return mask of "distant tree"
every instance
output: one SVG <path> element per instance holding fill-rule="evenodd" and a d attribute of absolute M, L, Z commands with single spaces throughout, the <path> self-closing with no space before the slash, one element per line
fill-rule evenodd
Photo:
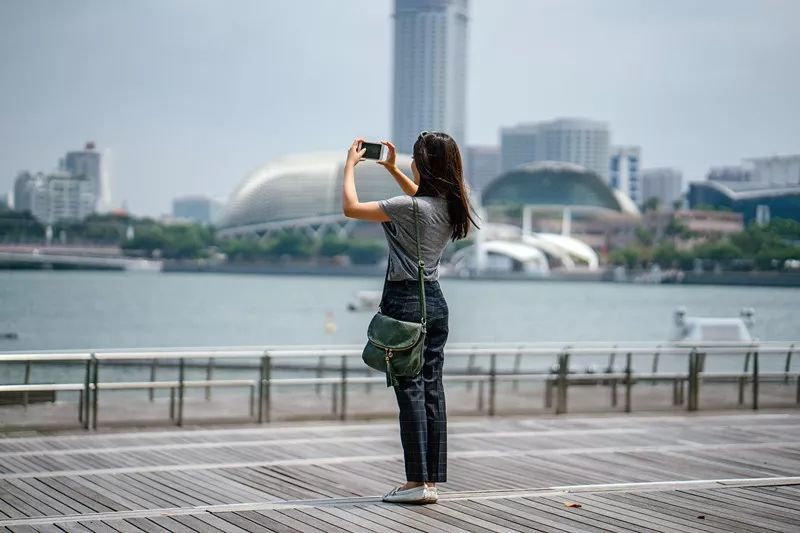
<path fill-rule="evenodd" d="M 347 254 L 354 264 L 376 264 L 386 253 L 386 247 L 383 242 L 377 241 L 370 241 L 368 242 L 357 242 L 353 243 L 348 247 Z"/>
<path fill-rule="evenodd" d="M 626 266 L 628 268 L 634 268 L 639 265 L 643 258 L 643 255 L 640 250 L 632 247 L 625 247 L 612 251 L 609 255 L 609 264 Z"/>
<path fill-rule="evenodd" d="M 654 241 L 654 237 L 651 231 L 641 226 L 636 227 L 634 232 L 638 242 L 645 246 L 651 246 Z"/>
<path fill-rule="evenodd" d="M 348 248 L 348 242 L 347 240 L 332 234 L 327 234 L 322 239 L 320 243 L 318 252 L 320 256 L 327 257 L 331 257 L 336 255 L 340 255 L 346 252 Z"/>
<path fill-rule="evenodd" d="M 660 201 L 658 197 L 649 197 L 643 204 L 643 211 L 647 212 L 648 211 L 656 211 L 659 209 Z"/>
<path fill-rule="evenodd" d="M 693 234 L 687 225 L 674 216 L 670 220 L 665 229 L 665 235 L 675 240 L 676 238 L 686 239 L 690 238 Z"/>
<path fill-rule="evenodd" d="M 297 258 L 307 258 L 311 256 L 313 246 L 310 238 L 300 232 L 290 231 L 279 235 L 275 243 L 271 248 L 271 253 L 278 256 L 287 255 Z"/>

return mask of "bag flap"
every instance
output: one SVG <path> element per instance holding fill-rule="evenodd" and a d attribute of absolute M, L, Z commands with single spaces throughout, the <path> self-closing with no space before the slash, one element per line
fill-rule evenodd
<path fill-rule="evenodd" d="M 399 351 L 409 349 L 417 343 L 424 330 L 421 323 L 402 321 L 388 316 L 378 312 L 373 317 L 368 327 L 367 335 L 370 342 L 382 348 L 388 348 Z"/>

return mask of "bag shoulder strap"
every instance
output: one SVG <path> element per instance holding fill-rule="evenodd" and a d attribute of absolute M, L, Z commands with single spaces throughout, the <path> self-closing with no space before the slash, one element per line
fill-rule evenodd
<path fill-rule="evenodd" d="M 423 278 L 424 280 L 424 262 L 422 258 L 420 239 L 418 205 L 416 196 L 412 196 L 412 200 L 414 209 L 415 235 L 417 253 L 419 290 L 419 298 L 421 309 L 421 322 L 425 327 L 427 316 L 426 304 Z"/>
<path fill-rule="evenodd" d="M 417 258 L 417 263 L 419 290 L 419 299 L 421 306 L 421 323 L 426 325 L 427 315 L 424 285 L 424 262 L 422 259 L 419 228 L 419 220 L 417 198 L 411 195 L 414 211 L 415 235 Z M 387 268 L 382 291 L 381 302 L 383 302 L 385 297 L 389 271 L 389 261 L 387 258 Z"/>

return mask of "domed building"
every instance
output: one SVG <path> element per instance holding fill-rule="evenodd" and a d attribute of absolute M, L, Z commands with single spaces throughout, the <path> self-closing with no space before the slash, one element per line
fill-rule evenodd
<path fill-rule="evenodd" d="M 570 163 L 546 161 L 521 165 L 499 176 L 487 184 L 481 196 L 481 217 L 484 223 L 474 243 L 459 250 L 451 259 L 448 269 L 449 275 L 468 276 L 478 272 L 518 272 L 530 276 L 548 276 L 553 268 L 568 271 L 598 271 L 601 260 L 596 250 L 604 247 L 605 236 L 614 225 L 640 217 L 637 207 L 625 194 L 608 186 L 599 175 L 583 167 Z"/>
<path fill-rule="evenodd" d="M 482 195 L 482 204 L 486 207 L 495 206 L 518 207 L 526 205 L 533 206 L 539 211 L 553 210 L 559 212 L 568 207 L 572 213 L 581 212 L 597 216 L 610 215 L 617 213 L 627 217 L 639 217 L 639 210 L 630 198 L 622 192 L 607 185 L 599 175 L 581 166 L 571 163 L 546 161 L 521 165 L 497 177 L 484 188 Z"/>
<path fill-rule="evenodd" d="M 300 228 L 316 232 L 321 232 L 333 229 L 341 234 L 349 234 L 360 225 L 369 227 L 368 231 L 377 236 L 382 233 L 378 224 L 346 218 L 342 212 L 341 198 L 345 156 L 343 151 L 288 155 L 272 161 L 252 172 L 236 187 L 225 206 L 218 225 L 220 236 L 234 236 L 250 234 L 260 235 L 289 228 Z M 356 168 L 356 190 L 361 201 L 373 201 L 403 194 L 396 180 L 381 166 L 370 160 L 364 160 Z M 407 176 L 412 177 L 410 156 L 398 154 L 397 165 Z"/>

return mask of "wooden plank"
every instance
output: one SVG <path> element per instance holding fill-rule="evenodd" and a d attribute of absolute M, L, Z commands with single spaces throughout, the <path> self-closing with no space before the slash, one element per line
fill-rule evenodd
<path fill-rule="evenodd" d="M 363 519 L 354 518 L 362 523 L 356 524 L 347 520 L 343 520 L 335 516 L 325 512 L 318 508 L 310 507 L 301 507 L 296 509 L 299 513 L 297 520 L 306 524 L 310 523 L 308 518 L 313 518 L 325 524 L 324 532 L 334 527 L 352 533 L 359 533 L 367 531 L 374 533 L 374 529 L 369 526 L 373 523 Z"/>
<path fill-rule="evenodd" d="M 376 505 L 357 505 L 357 507 L 379 514 L 397 523 L 401 523 L 422 531 L 444 531 L 450 533 L 462 532 L 464 529 L 454 526 L 449 522 L 438 520 L 434 518 L 414 512 L 411 507 L 394 504 L 385 504 L 381 503 Z"/>
<path fill-rule="evenodd" d="M 305 524 L 308 528 L 313 528 L 319 531 L 324 531 L 334 533 L 346 532 L 347 530 L 330 524 L 310 515 L 302 513 L 299 509 L 280 509 L 269 514 L 279 514 Z"/>
<path fill-rule="evenodd" d="M 144 531 L 148 533 L 170 533 L 170 530 L 160 525 L 145 518 L 131 518 L 120 521 L 120 525 L 115 526 L 122 531 L 121 524 L 127 524 L 135 528 L 136 531 Z"/>
<path fill-rule="evenodd" d="M 411 529 L 415 529 L 427 532 L 434 528 L 439 531 L 444 531 L 447 533 L 455 533 L 463 531 L 445 522 L 437 522 L 426 517 L 407 512 L 404 508 L 393 505 L 367 505 L 357 504 L 354 507 L 362 511 L 379 516 L 396 524 L 400 524 Z"/>
<path fill-rule="evenodd" d="M 704 522 L 719 529 L 731 531 L 735 530 L 745 532 L 760 533 L 774 530 L 753 527 L 728 518 L 725 514 L 712 510 L 708 512 L 702 511 L 698 512 L 696 508 L 680 506 L 673 502 L 668 502 L 663 499 L 663 494 L 654 492 L 649 494 L 643 493 L 623 493 L 605 494 L 601 497 L 616 501 L 627 502 L 632 505 L 645 509 L 649 512 L 656 511 L 667 513 L 684 512 L 689 519 L 701 515 L 705 516 Z"/>
<path fill-rule="evenodd" d="M 395 520 L 391 520 L 379 513 L 371 512 L 357 505 L 347 506 L 347 512 L 383 526 L 393 531 L 396 531 L 398 527 L 398 522 Z M 430 528 L 426 529 L 425 526 L 417 522 L 406 521 L 401 522 L 406 531 L 421 532 L 430 531 Z M 379 506 L 370 506 L 374 508 Z"/>
<path fill-rule="evenodd" d="M 341 520 L 345 520 L 356 525 L 364 524 L 365 528 L 378 533 L 395 533 L 397 527 L 391 528 L 384 525 L 378 520 L 374 520 L 370 517 L 363 516 L 352 512 L 350 506 L 341 508 L 334 506 L 324 506 L 317 509 L 320 511 L 337 517 Z"/>
<path fill-rule="evenodd" d="M 708 525 L 703 521 L 696 518 L 699 513 L 684 513 L 677 509 L 673 509 L 669 512 L 653 511 L 647 512 L 643 507 L 632 505 L 627 502 L 616 499 L 612 500 L 607 498 L 602 494 L 581 494 L 576 500 L 586 508 L 590 508 L 600 513 L 607 514 L 655 531 L 692 533 L 698 531 L 706 531 L 713 532 L 717 529 Z"/>
<path fill-rule="evenodd" d="M 548 512 L 544 512 L 533 506 L 528 505 L 525 501 L 510 498 L 508 499 L 490 499 L 471 502 L 477 507 L 483 507 L 503 512 L 517 517 L 530 523 L 530 527 L 542 531 L 552 531 L 572 533 L 579 530 L 569 522 L 562 520 L 554 520 L 550 517 Z"/>
<path fill-rule="evenodd" d="M 486 506 L 476 501 L 463 501 L 449 501 L 446 503 L 447 507 L 461 512 L 469 516 L 473 516 L 495 523 L 509 531 L 537 531 L 536 527 L 537 521 L 522 517 L 518 514 L 505 512 L 492 507 Z"/>
<path fill-rule="evenodd" d="M 38 500 L 53 509 L 52 514 L 74 514 L 77 510 L 54 498 L 49 494 L 43 492 L 28 482 L 26 482 L 31 480 L 7 480 L 7 486 L 14 485 L 29 495 L 31 499 Z"/>
<path fill-rule="evenodd" d="M 214 528 L 214 530 L 219 530 L 234 533 L 248 533 L 248 530 L 238 526 L 230 522 L 226 521 L 212 513 L 198 513 L 192 517 L 205 524 L 199 531 L 207 530 L 210 526 Z"/>
<path fill-rule="evenodd" d="M 575 522 L 576 528 L 581 524 L 587 527 L 594 528 L 599 528 L 605 531 L 620 533 L 627 533 L 634 532 L 639 533 L 639 529 L 632 529 L 620 526 L 617 521 L 607 520 L 604 516 L 591 512 L 587 513 L 582 509 L 578 510 L 565 507 L 561 502 L 556 503 L 542 498 L 527 498 L 521 499 L 487 500 L 474 502 L 477 504 L 506 513 L 510 516 L 519 516 L 523 519 L 530 519 L 531 516 L 535 516 L 535 523 L 555 527 L 559 524 Z M 491 505 L 492 502 L 505 503 L 507 508 L 503 509 Z"/>
<path fill-rule="evenodd" d="M 238 513 L 241 516 L 260 524 L 267 522 L 272 524 L 276 524 L 281 527 L 275 531 L 308 531 L 308 528 L 301 522 L 278 512 L 266 512 L 247 511 Z M 271 525 L 270 530 L 274 527 Z"/>
<path fill-rule="evenodd" d="M 159 516 L 155 517 L 148 517 L 148 520 L 161 526 L 172 533 L 196 533 L 195 530 L 188 527 L 171 517 L 165 516 Z"/>
<path fill-rule="evenodd" d="M 260 517 L 256 520 L 252 520 L 243 516 L 238 513 L 228 512 L 212 513 L 215 516 L 250 533 L 288 532 L 298 531 L 272 519 L 265 515 Z"/>
<path fill-rule="evenodd" d="M 675 493 L 665 492 L 651 495 L 647 493 L 638 494 L 640 498 L 658 499 L 680 508 L 684 508 L 698 515 L 714 516 L 718 518 L 723 517 L 738 524 L 744 524 L 752 526 L 761 526 L 763 530 L 771 530 L 782 531 L 786 525 L 764 519 L 751 517 L 748 510 L 735 506 L 718 505 L 711 501 L 707 500 L 703 496 L 693 497 L 697 496 L 688 492 L 676 492 Z"/>

